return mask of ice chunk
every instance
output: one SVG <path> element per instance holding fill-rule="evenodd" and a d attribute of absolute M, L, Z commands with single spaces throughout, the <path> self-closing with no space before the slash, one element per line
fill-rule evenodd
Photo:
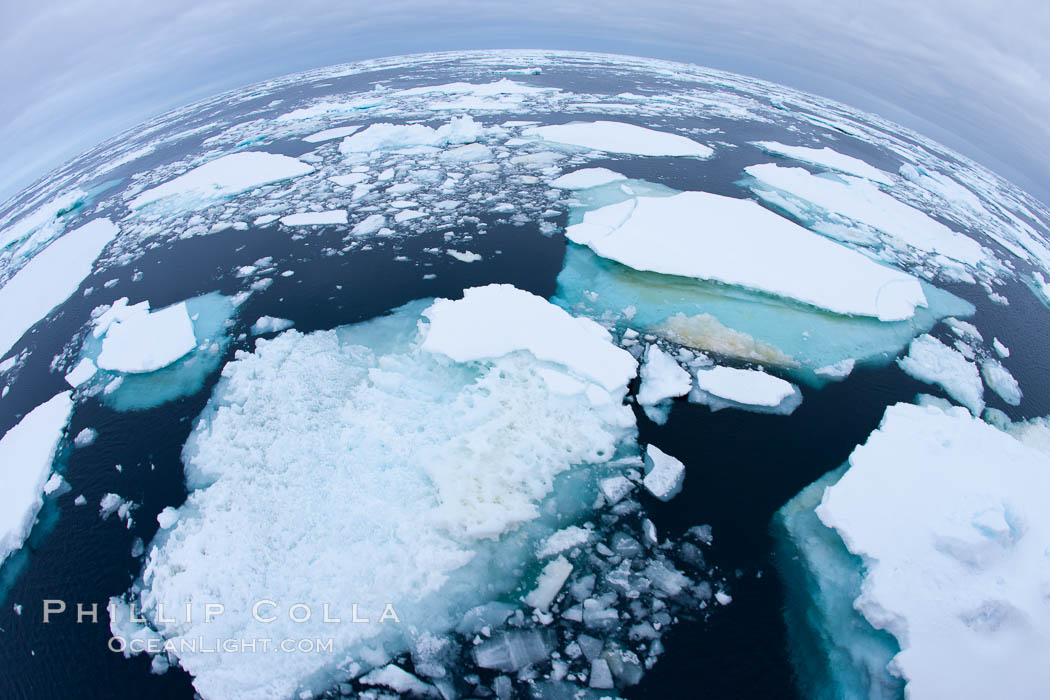
<path fill-rule="evenodd" d="M 416 697 L 442 697 L 441 693 L 433 686 L 425 683 L 415 676 L 392 664 L 372 671 L 360 678 L 360 682 L 364 685 L 373 686 L 380 686 L 391 689 L 399 693 Z"/>
<path fill-rule="evenodd" d="M 284 216 L 280 219 L 281 223 L 287 226 L 325 225 L 346 224 L 348 219 L 347 210 L 327 210 L 329 211 L 311 212 L 305 212 Z"/>
<path fill-rule="evenodd" d="M 447 124 L 436 129 L 423 125 L 416 124 L 398 125 L 387 123 L 372 124 L 365 129 L 345 138 L 340 145 L 340 153 L 347 154 L 369 152 L 386 149 L 399 149 L 417 146 L 426 146 L 439 147 L 454 144 L 465 144 L 477 141 L 483 134 L 483 128 L 469 116 L 455 117 Z"/>
<path fill-rule="evenodd" d="M 469 263 L 479 261 L 483 259 L 481 255 L 470 251 L 460 251 L 452 249 L 447 249 L 446 253 L 460 262 Z"/>
<path fill-rule="evenodd" d="M 73 294 L 90 273 L 95 260 L 106 246 L 120 231 L 109 219 L 96 219 L 59 238 L 33 257 L 0 288 L 0 348 L 0 357 L 4 356 L 27 331 Z"/>
<path fill-rule="evenodd" d="M 599 480 L 599 487 L 606 500 L 611 504 L 616 504 L 634 489 L 634 484 L 626 478 L 621 476 L 615 476 Z"/>
<path fill-rule="evenodd" d="M 43 503 L 42 494 L 52 472 L 53 462 L 73 408 L 70 392 L 66 391 L 56 395 L 27 414 L 0 439 L 0 480 L 3 484 L 0 499 L 0 563 L 21 546 L 28 536 Z"/>
<path fill-rule="evenodd" d="M 141 193 L 128 202 L 131 209 L 140 209 L 149 205 L 154 205 L 177 209 L 200 209 L 259 186 L 300 176 L 312 172 L 314 168 L 298 159 L 278 154 L 254 151 L 247 151 L 222 156 L 197 167 L 165 183 Z"/>
<path fill-rule="evenodd" d="M 551 181 L 550 186 L 561 189 L 580 190 L 626 180 L 626 176 L 605 168 L 584 168 L 561 176 Z"/>
<path fill-rule="evenodd" d="M 970 409 L 974 415 L 980 415 L 984 408 L 983 387 L 976 365 L 969 361 L 960 353 L 928 334 L 924 334 L 912 341 L 907 357 L 897 359 L 901 369 L 914 378 L 927 383 L 939 385 L 955 400 Z"/>
<path fill-rule="evenodd" d="M 502 633 L 490 640 L 474 648 L 475 662 L 482 668 L 513 672 L 547 660 L 553 650 L 548 630 L 511 631 Z"/>
<path fill-rule="evenodd" d="M 1002 358 L 1007 358 L 1010 356 L 1010 352 L 1009 348 L 1002 343 L 998 338 L 993 338 L 993 347 L 998 356 Z"/>
<path fill-rule="evenodd" d="M 598 658 L 591 662 L 591 670 L 589 680 L 589 687 L 596 689 L 611 689 L 615 688 L 611 671 L 607 662 L 604 658 Z"/>
<path fill-rule="evenodd" d="M 774 164 L 764 164 L 745 167 L 745 173 L 756 179 L 760 185 L 751 187 L 759 197 L 770 199 L 769 187 L 801 200 L 818 210 L 811 215 L 818 220 L 816 228 L 830 236 L 838 236 L 834 227 L 820 226 L 820 222 L 835 216 L 844 217 L 886 234 L 893 241 L 928 253 L 939 254 L 965 265 L 976 266 L 983 262 L 993 263 L 994 256 L 973 239 L 954 231 L 920 211 L 883 192 L 867 180 L 845 176 L 834 179 L 814 175 L 801 168 L 782 167 Z"/>
<path fill-rule="evenodd" d="M 102 341 L 102 348 L 96 360 L 98 368 L 126 373 L 149 373 L 170 365 L 196 348 L 197 342 L 185 302 L 180 302 L 155 312 L 146 312 L 129 315 L 109 325 Z"/>
<path fill-rule="evenodd" d="M 74 445 L 79 448 L 89 446 L 93 444 L 97 438 L 98 432 L 91 428 L 84 428 L 74 437 Z"/>
<path fill-rule="evenodd" d="M 643 406 L 653 406 L 667 399 L 687 395 L 692 387 L 691 375 L 655 344 L 649 346 L 646 352 L 645 361 L 640 370 L 641 384 L 637 396 L 638 403 Z"/>
<path fill-rule="evenodd" d="M 163 530 L 171 529 L 179 519 L 179 514 L 177 510 L 169 506 L 164 508 L 157 516 L 157 520 L 159 527 Z"/>
<path fill-rule="evenodd" d="M 709 396 L 693 397 L 706 403 L 712 397 L 744 406 L 767 408 L 783 407 L 787 401 L 796 397 L 799 390 L 789 382 L 759 370 L 741 369 L 722 366 L 716 366 L 709 368 L 702 368 L 696 371 L 696 382 L 698 390 Z M 711 407 L 717 410 L 716 404 Z M 795 403 L 791 410 L 799 404 Z"/>
<path fill-rule="evenodd" d="M 326 129 L 304 137 L 303 141 L 310 143 L 317 143 L 344 137 L 351 135 L 361 129 L 362 125 L 351 125 Z"/>
<path fill-rule="evenodd" d="M 75 388 L 79 386 L 94 376 L 98 369 L 94 362 L 89 358 L 83 358 L 78 363 L 70 372 L 65 375 L 65 379 L 68 384 Z"/>
<path fill-rule="evenodd" d="M 1043 496 L 1050 490 L 1050 458 L 956 408 L 946 412 L 935 408 L 898 404 L 887 409 L 880 427 L 850 457 L 848 470 L 837 483 L 826 489 L 816 512 L 822 522 L 836 531 L 851 552 L 864 560 L 863 592 L 854 604 L 872 626 L 890 631 L 902 647 L 893 660 L 893 669 L 905 679 L 907 697 L 1031 697 L 1050 682 L 1050 669 L 1042 661 L 1050 651 L 1050 617 L 1046 609 L 1046 594 L 1050 579 L 1050 562 L 1045 554 L 1050 528 Z"/>
<path fill-rule="evenodd" d="M 644 156 L 688 156 L 708 159 L 713 153 L 713 149 L 681 135 L 655 130 L 623 122 L 598 121 L 593 122 L 576 122 L 567 124 L 535 127 L 523 131 L 524 136 L 587 149 Z"/>
<path fill-rule="evenodd" d="M 561 364 L 581 377 L 597 383 L 608 391 L 620 390 L 636 374 L 636 362 L 629 353 L 614 346 L 607 331 L 590 319 L 576 318 L 541 298 L 508 285 L 489 285 L 465 290 L 463 300 L 440 299 L 423 313 L 431 325 L 422 347 L 428 351 L 445 355 L 458 363 L 495 358 L 521 350 L 527 351 L 538 359 Z"/>
<path fill-rule="evenodd" d="M 363 236 L 372 234 L 381 230 L 386 224 L 386 218 L 380 214 L 372 214 L 367 217 L 354 226 L 351 230 L 351 234 L 355 236 Z"/>
<path fill-rule="evenodd" d="M 1011 373 L 998 360 L 987 358 L 980 361 L 981 374 L 986 385 L 1003 399 L 1009 405 L 1016 406 L 1020 404 L 1022 397 L 1022 393 L 1018 383 Z"/>
<path fill-rule="evenodd" d="M 643 480 L 643 485 L 657 498 L 663 501 L 668 501 L 680 492 L 684 480 L 685 472 L 684 464 L 680 460 L 665 453 L 654 445 L 650 444 L 646 449 L 646 462 L 647 472 Z"/>
<path fill-rule="evenodd" d="M 252 335 L 260 335 L 280 332 L 288 329 L 294 326 L 294 322 L 290 320 L 271 316 L 262 316 L 252 325 L 251 330 Z"/>
<path fill-rule="evenodd" d="M 588 542 L 592 535 L 591 531 L 577 526 L 570 526 L 554 533 L 542 542 L 537 549 L 537 557 L 546 558 L 584 544 Z"/>
<path fill-rule="evenodd" d="M 833 364 L 818 368 L 814 372 L 818 375 L 835 379 L 843 379 L 849 376 L 853 371 L 855 364 L 855 359 L 849 358 Z"/>
<path fill-rule="evenodd" d="M 575 243 L 588 246 L 601 256 L 639 270 L 709 280 L 779 296 L 838 313 L 874 317 L 886 322 L 911 318 L 916 307 L 928 305 L 919 281 L 910 275 L 875 262 L 853 250 L 815 234 L 751 201 L 702 192 L 684 192 L 668 197 L 638 197 L 587 212 L 581 222 L 568 226 L 566 236 Z"/>
<path fill-rule="evenodd" d="M 537 581 L 535 588 L 522 599 L 526 604 L 539 610 L 546 612 L 573 570 L 573 566 L 563 556 L 559 556 L 545 565 Z"/>
<path fill-rule="evenodd" d="M 871 165 L 862 160 L 837 152 L 829 147 L 815 148 L 796 146 L 790 146 L 775 142 L 768 141 L 754 142 L 755 146 L 768 153 L 779 156 L 860 177 L 886 185 L 894 184 L 893 178 L 890 174 Z"/>

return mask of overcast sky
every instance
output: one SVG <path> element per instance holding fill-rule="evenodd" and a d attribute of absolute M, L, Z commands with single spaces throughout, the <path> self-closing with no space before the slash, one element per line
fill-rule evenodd
<path fill-rule="evenodd" d="M 756 76 L 834 98 L 900 122 L 954 147 L 1050 203 L 1050 4 L 1044 0 L 869 0 L 854 3 L 828 0 L 646 1 L 605 0 L 586 3 L 514 0 L 212 0 L 204 3 L 185 0 L 43 0 L 19 2 L 0 2 L 0 87 L 1 201 L 71 157 L 119 131 L 171 108 L 264 78 L 364 58 L 437 50 L 479 48 L 554 48 L 625 53 L 686 61 Z"/>

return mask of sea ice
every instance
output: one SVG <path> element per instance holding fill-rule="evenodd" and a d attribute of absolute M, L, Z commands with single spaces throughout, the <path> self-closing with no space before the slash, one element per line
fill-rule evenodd
<path fill-rule="evenodd" d="M 635 398 L 650 419 L 659 424 L 666 423 L 670 408 L 669 399 L 687 395 L 692 387 L 691 375 L 655 344 L 650 344 L 646 350 L 645 361 L 640 370 L 641 385 Z"/>
<path fill-rule="evenodd" d="M 886 185 L 894 184 L 893 178 L 890 174 L 871 165 L 862 160 L 837 152 L 829 147 L 815 148 L 785 145 L 777 142 L 764 141 L 754 143 L 755 146 L 768 153 L 779 156 L 860 177 Z"/>
<path fill-rule="evenodd" d="M 436 128 L 415 124 L 398 125 L 387 123 L 372 124 L 365 129 L 345 138 L 341 143 L 339 149 L 342 154 L 366 153 L 389 149 L 400 149 L 418 146 L 440 147 L 450 145 L 466 144 L 474 142 L 481 138 L 484 132 L 483 127 L 469 116 L 453 117 L 449 124 Z"/>
<path fill-rule="evenodd" d="M 69 390 L 58 394 L 28 413 L 0 439 L 0 481 L 4 484 L 0 495 L 0 563 L 20 547 L 28 536 L 43 503 L 44 488 L 50 477 L 60 442 L 65 432 L 73 406 Z"/>
<path fill-rule="evenodd" d="M 721 366 L 709 367 L 696 370 L 696 389 L 689 399 L 708 405 L 714 410 L 730 407 L 789 414 L 801 403 L 801 394 L 796 386 L 784 380 L 759 370 L 743 369 Z"/>
<path fill-rule="evenodd" d="M 707 159 L 714 153 L 711 148 L 681 135 L 659 131 L 623 122 L 597 121 L 593 122 L 576 122 L 567 124 L 535 127 L 524 130 L 523 136 L 586 149 L 643 156 L 688 156 Z"/>
<path fill-rule="evenodd" d="M 129 202 L 129 208 L 138 209 L 155 204 L 174 209 L 201 209 L 228 198 L 262 185 L 297 177 L 314 171 L 313 166 L 288 156 L 257 151 L 246 151 L 222 156 L 194 168 L 158 186 L 140 193 Z"/>
<path fill-rule="evenodd" d="M 663 501 L 668 501 L 680 492 L 684 480 L 685 472 L 684 464 L 680 460 L 665 453 L 654 445 L 650 444 L 646 450 L 646 462 L 647 472 L 643 480 L 643 485 L 657 498 Z"/>
<path fill-rule="evenodd" d="M 572 572 L 573 566 L 563 556 L 559 556 L 545 565 L 538 578 L 534 589 L 521 600 L 531 607 L 546 612 Z"/>
<path fill-rule="evenodd" d="M 997 394 L 1009 405 L 1016 406 L 1020 404 L 1022 397 L 1022 393 L 1018 383 L 1011 373 L 997 360 L 990 358 L 986 358 L 980 361 L 981 374 L 987 387 Z"/>
<path fill-rule="evenodd" d="M 120 231 L 109 219 L 96 219 L 60 237 L 33 257 L 0 288 L 0 318 L 4 319 L 0 327 L 0 357 L 6 354 L 28 330 L 74 293 L 91 272 L 95 260 L 106 246 Z"/>
<path fill-rule="evenodd" d="M 605 168 L 584 168 L 561 176 L 548 183 L 553 187 L 561 189 L 577 190 L 600 186 L 614 182 L 627 181 L 626 176 Z"/>
<path fill-rule="evenodd" d="M 955 400 L 968 408 L 975 416 L 980 415 L 984 408 L 983 385 L 976 365 L 968 360 L 958 351 L 946 345 L 929 334 L 925 334 L 912 341 L 907 356 L 897 360 L 902 370 L 917 380 L 940 386 Z"/>
<path fill-rule="evenodd" d="M 597 254 L 639 270 L 709 280 L 779 296 L 841 314 L 869 316 L 886 322 L 912 318 L 917 307 L 928 305 L 920 283 L 910 275 L 878 263 L 849 248 L 811 232 L 749 200 L 731 198 L 704 192 L 684 192 L 668 197 L 639 197 L 586 212 L 581 222 L 570 225 L 565 232 L 570 241 L 591 247 Z"/>
<path fill-rule="evenodd" d="M 197 343 L 192 322 L 183 301 L 153 312 L 143 308 L 135 313 L 128 313 L 108 325 L 103 336 L 101 350 L 95 361 L 100 369 L 125 373 L 149 373 L 170 365 L 196 348 Z M 125 307 L 130 310 L 142 306 Z"/>
<path fill-rule="evenodd" d="M 271 316 L 262 316 L 252 325 L 251 330 L 252 335 L 259 335 L 280 332 L 294 326 L 294 322 L 290 320 Z"/>
<path fill-rule="evenodd" d="M 899 403 L 887 409 L 880 427 L 850 457 L 847 472 L 825 491 L 816 513 L 824 525 L 835 530 L 851 553 L 863 560 L 863 582 L 854 604 L 872 626 L 890 632 L 901 645 L 890 669 L 907 681 L 905 692 L 908 698 L 1037 698 L 1050 686 L 1050 666 L 1043 662 L 1050 652 L 1050 614 L 1045 603 L 1050 584 L 1050 562 L 1045 551 L 1050 532 L 1044 496 L 1050 489 L 1050 457 L 956 408 L 948 411 Z"/>
<path fill-rule="evenodd" d="M 303 138 L 303 141 L 311 143 L 317 143 L 339 138 L 343 138 L 352 134 L 361 129 L 361 125 L 336 127 L 317 132 Z"/>
<path fill-rule="evenodd" d="M 323 225 L 346 224 L 348 216 L 346 210 L 331 210 L 327 211 L 298 213 L 284 216 L 280 219 L 281 223 L 287 226 Z"/>
<path fill-rule="evenodd" d="M 470 251 L 460 251 L 453 249 L 447 249 L 446 253 L 460 262 L 470 263 L 479 261 L 483 259 L 481 255 Z"/>

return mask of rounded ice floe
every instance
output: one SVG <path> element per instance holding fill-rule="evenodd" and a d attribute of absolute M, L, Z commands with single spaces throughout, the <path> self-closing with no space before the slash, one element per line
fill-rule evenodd
<path fill-rule="evenodd" d="M 929 334 L 923 334 L 911 342 L 907 356 L 899 359 L 898 364 L 902 370 L 917 380 L 940 386 L 954 399 L 971 410 L 974 415 L 980 415 L 984 407 L 984 388 L 976 365 L 968 360 L 958 351 L 948 346 Z"/>
<path fill-rule="evenodd" d="M 609 152 L 646 156 L 688 156 L 708 159 L 713 153 L 713 149 L 681 135 L 651 129 L 624 122 L 604 121 L 590 122 L 576 122 L 559 125 L 533 127 L 524 131 L 522 135 L 566 145 Z"/>
<path fill-rule="evenodd" d="M 266 315 L 261 317 L 252 325 L 251 330 L 252 335 L 260 335 L 279 332 L 285 330 L 294 326 L 294 322 L 288 319 L 280 318 Z"/>
<path fill-rule="evenodd" d="M 163 201 L 166 205 L 190 209 L 204 208 L 218 201 L 262 185 L 304 175 L 315 170 L 312 166 L 297 159 L 282 155 L 255 151 L 248 151 L 222 156 L 197 167 L 163 184 L 143 192 L 129 202 L 129 208 L 138 209 Z"/>
<path fill-rule="evenodd" d="M 1050 585 L 1050 559 L 1046 555 L 1050 524 L 1044 496 L 1050 491 L 1050 457 L 956 408 L 948 410 L 899 404 L 888 408 L 879 427 L 849 458 L 849 468 L 838 482 L 828 487 L 816 512 L 822 522 L 836 531 L 863 570 L 863 586 L 854 591 L 856 607 L 873 627 L 889 631 L 901 645 L 893 661 L 893 671 L 905 678 L 908 698 L 1037 698 L 1050 686 L 1050 612 L 1046 600 Z"/>
<path fill-rule="evenodd" d="M 789 382 L 759 370 L 742 369 L 722 366 L 716 366 L 709 368 L 702 368 L 696 371 L 696 385 L 699 390 L 713 397 L 745 406 L 770 409 L 782 406 L 786 400 L 793 397 L 798 393 L 798 388 Z"/>
<path fill-rule="evenodd" d="M 702 192 L 684 192 L 668 197 L 638 197 L 587 212 L 582 221 L 567 228 L 566 235 L 573 242 L 588 246 L 601 256 L 639 270 L 709 280 L 776 295 L 841 314 L 871 316 L 887 322 L 913 317 L 916 307 L 928 305 L 922 287 L 913 276 L 875 262 L 857 252 L 806 229 L 760 206 L 757 202 Z"/>
<path fill-rule="evenodd" d="M 573 317 L 562 309 L 537 296 L 509 285 L 494 285 L 466 289 L 462 300 L 439 299 L 422 314 L 429 320 L 429 328 L 422 345 L 424 350 L 445 355 L 457 362 L 494 359 L 519 351 L 527 351 L 538 359 L 563 365 L 578 376 L 595 382 L 609 393 L 622 389 L 636 373 L 636 361 L 629 353 L 611 344 L 611 335 L 591 319 Z"/>

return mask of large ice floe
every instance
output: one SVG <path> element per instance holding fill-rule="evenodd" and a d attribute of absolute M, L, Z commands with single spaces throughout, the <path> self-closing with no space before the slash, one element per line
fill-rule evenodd
<path fill-rule="evenodd" d="M 57 239 L 23 265 L 0 289 L 0 349 L 0 357 L 6 354 L 28 330 L 73 294 L 92 270 L 95 260 L 106 246 L 118 233 L 117 227 L 108 219 L 95 219 Z"/>
<path fill-rule="evenodd" d="M 149 624 L 134 623 L 128 602 L 113 601 L 113 633 L 167 641 L 167 658 L 193 674 L 196 689 L 204 698 L 268 698 L 320 692 L 340 680 L 433 693 L 485 685 L 476 671 L 535 677 L 527 668 L 545 668 L 551 692 L 570 692 L 578 686 L 611 689 L 636 683 L 660 653 L 659 638 L 678 606 L 698 613 L 713 594 L 712 583 L 683 574 L 629 494 L 644 480 L 633 414 L 624 401 L 636 362 L 597 325 L 512 286 L 469 288 L 461 300 L 418 301 L 372 321 L 304 335 L 291 329 L 231 361 L 183 451 L 189 496 L 185 504 L 165 517 L 131 598 Z M 335 649 L 329 654 L 210 653 L 184 645 L 200 638 L 332 638 Z M 646 486 L 660 497 L 671 498 L 682 478 L 672 459 L 654 450 Z M 211 621 L 163 612 L 221 602 L 225 612 Z M 307 621 L 293 605 L 328 603 L 328 614 L 342 624 L 326 623 L 320 609 Z M 704 564 L 697 545 L 685 543 L 677 551 L 695 568 Z M 417 678 L 389 662 L 409 653 Z M 253 615 L 252 605 L 265 602 L 266 624 Z M 476 669 L 471 681 L 456 666 Z M 511 675 L 491 682 L 510 686 Z"/>
<path fill-rule="evenodd" d="M 150 408 L 199 391 L 208 376 L 217 369 L 229 340 L 228 323 L 234 312 L 232 301 L 216 292 L 179 302 L 151 312 L 149 300 L 129 305 L 127 297 L 94 309 L 92 322 L 84 337 L 79 362 L 66 377 L 67 382 L 85 394 L 96 395 L 118 410 L 136 410 Z"/>
<path fill-rule="evenodd" d="M 789 620 L 799 643 L 793 646 L 807 697 L 899 698 L 902 684 L 908 698 L 1038 698 L 1050 684 L 1050 669 L 1043 661 L 1050 650 L 1050 609 L 1046 604 L 1050 581 L 1050 561 L 1045 552 L 1050 530 L 1044 496 L 1050 488 L 1050 463 L 1040 427 L 1008 435 L 970 416 L 963 409 L 899 404 L 889 407 L 878 429 L 852 453 L 847 464 L 807 489 L 778 513 L 777 524 L 786 550 L 782 562 L 795 609 Z"/>
<path fill-rule="evenodd" d="M 709 406 L 714 410 L 733 407 L 759 412 L 790 414 L 802 401 L 800 390 L 791 383 L 760 370 L 717 366 L 696 370 L 696 386 L 689 399 Z"/>
<path fill-rule="evenodd" d="M 927 383 L 939 385 L 954 399 L 969 409 L 975 416 L 979 416 L 984 408 L 984 388 L 977 366 L 965 357 L 961 352 L 946 345 L 929 334 L 924 334 L 911 342 L 907 356 L 898 360 L 899 366 L 912 377 Z"/>
<path fill-rule="evenodd" d="M 839 172 L 867 179 L 885 185 L 891 185 L 895 182 L 891 174 L 881 170 L 860 159 L 837 152 L 829 147 L 817 148 L 785 145 L 777 142 L 764 141 L 753 144 L 767 153 L 806 163 Z"/>
<path fill-rule="evenodd" d="M 42 506 L 45 489 L 52 475 L 53 464 L 66 429 L 73 406 L 69 390 L 58 394 L 32 411 L 0 438 L 0 475 L 3 485 L 0 501 L 0 563 L 21 546 L 30 533 Z"/>
<path fill-rule="evenodd" d="M 713 149 L 681 135 L 651 129 L 624 122 L 598 121 L 534 127 L 524 131 L 523 135 L 559 144 L 595 150 L 643 156 L 687 156 L 706 158 L 713 154 Z"/>

